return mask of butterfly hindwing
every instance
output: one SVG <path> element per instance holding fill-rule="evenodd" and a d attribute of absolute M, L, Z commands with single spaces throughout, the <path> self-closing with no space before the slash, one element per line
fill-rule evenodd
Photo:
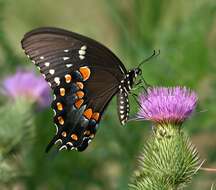
<path fill-rule="evenodd" d="M 103 83 L 94 83 L 93 81 L 98 79 L 97 76 L 98 73 L 93 72 L 92 76 L 89 74 L 89 80 L 83 81 L 83 77 L 81 71 L 74 71 L 71 73 L 65 75 L 68 76 L 72 76 L 69 81 L 67 77 L 61 79 L 59 86 L 55 88 L 54 93 L 56 97 L 52 104 L 55 114 L 54 118 L 54 122 L 57 127 L 57 133 L 47 148 L 47 152 L 55 142 L 60 141 L 60 149 L 64 148 L 68 149 L 72 149 L 76 148 L 80 151 L 84 150 L 88 145 L 89 142 L 94 138 L 97 128 L 99 121 L 104 110 L 114 94 L 116 93 L 117 87 L 109 85 L 104 87 Z M 102 88 L 103 86 L 103 91 L 95 91 L 95 87 Z M 110 76 L 110 72 L 104 72 L 103 75 Z M 85 67 L 86 71 L 90 68 Z M 94 91 L 96 93 L 90 93 Z M 76 73 L 76 75 L 73 74 Z"/>

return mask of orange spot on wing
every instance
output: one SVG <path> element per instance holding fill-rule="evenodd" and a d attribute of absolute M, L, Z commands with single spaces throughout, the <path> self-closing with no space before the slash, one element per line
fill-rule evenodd
<path fill-rule="evenodd" d="M 79 99 L 75 102 L 75 106 L 78 110 L 80 108 L 84 101 L 83 99 Z"/>
<path fill-rule="evenodd" d="M 76 82 L 76 83 L 79 88 L 79 89 L 83 89 L 84 86 L 82 82 Z"/>
<path fill-rule="evenodd" d="M 82 76 L 84 81 L 88 79 L 90 77 L 90 73 L 91 73 L 89 68 L 87 67 L 80 67 L 79 70 Z"/>
<path fill-rule="evenodd" d="M 67 134 L 64 130 L 62 133 L 63 138 L 64 137 L 68 136 L 67 135 Z"/>
<path fill-rule="evenodd" d="M 96 121 L 98 121 L 100 114 L 101 113 L 95 112 L 94 112 L 92 116 L 92 120 L 93 119 Z"/>
<path fill-rule="evenodd" d="M 78 91 L 76 94 L 80 100 L 81 97 L 82 99 L 84 95 L 84 92 L 83 91 Z"/>
<path fill-rule="evenodd" d="M 66 74 L 65 77 L 65 79 L 66 83 L 70 83 L 72 79 L 71 75 L 70 74 Z"/>
<path fill-rule="evenodd" d="M 61 96 L 65 96 L 65 89 L 64 88 L 60 88 L 60 94 Z"/>
<path fill-rule="evenodd" d="M 72 134 L 71 137 L 73 140 L 77 141 L 78 140 L 78 136 L 76 134 Z"/>
<path fill-rule="evenodd" d="M 60 111 L 64 110 L 63 109 L 63 105 L 59 102 L 57 102 L 57 109 Z"/>
<path fill-rule="evenodd" d="M 92 117 L 92 113 L 93 113 L 91 108 L 89 108 L 85 110 L 83 114 L 87 119 L 90 119 Z"/>
<path fill-rule="evenodd" d="M 58 119 L 59 124 L 63 125 L 64 123 L 64 119 L 60 116 L 56 119 Z"/>

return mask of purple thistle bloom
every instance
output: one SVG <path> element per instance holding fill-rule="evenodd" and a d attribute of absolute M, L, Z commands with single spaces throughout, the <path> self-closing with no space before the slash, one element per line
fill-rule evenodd
<path fill-rule="evenodd" d="M 191 115 L 194 110 L 196 106 L 196 103 L 198 99 L 196 93 L 190 90 L 185 87 L 173 87 L 169 88 L 163 87 L 152 87 L 154 88 L 149 88 L 146 93 L 142 93 L 139 98 L 139 101 L 141 106 L 137 116 L 139 120 L 140 119 L 148 120 L 161 124 L 175 124 L 180 125 Z"/>
<path fill-rule="evenodd" d="M 37 103 L 41 107 L 45 107 L 49 105 L 51 101 L 50 90 L 48 85 L 43 78 L 38 76 L 34 73 L 29 71 L 17 71 L 16 74 L 7 77 L 3 82 L 3 90 L 4 94 L 11 97 L 15 99 L 22 97 L 26 98 L 26 99 Z"/>

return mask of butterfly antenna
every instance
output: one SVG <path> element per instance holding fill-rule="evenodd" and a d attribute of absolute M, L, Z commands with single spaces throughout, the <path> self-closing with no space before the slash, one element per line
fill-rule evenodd
<path fill-rule="evenodd" d="M 153 54 L 147 58 L 142 61 L 138 66 L 139 69 L 143 63 L 144 64 L 146 62 L 147 62 L 154 57 L 158 57 L 156 56 L 160 55 L 160 51 L 159 49 L 157 53 L 156 50 L 153 50 Z"/>

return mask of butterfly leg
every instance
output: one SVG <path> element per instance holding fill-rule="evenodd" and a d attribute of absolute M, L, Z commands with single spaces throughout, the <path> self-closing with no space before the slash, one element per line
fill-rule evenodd
<path fill-rule="evenodd" d="M 142 79 L 140 79 L 135 85 L 135 87 L 133 87 L 132 91 L 135 91 L 140 89 L 141 87 L 145 93 L 146 95 L 147 93 L 147 88 L 150 88 L 150 84 L 149 86 L 148 84 L 149 87 L 146 87 L 146 84 L 143 85 L 143 83 L 144 83 Z M 132 93 L 130 92 L 130 94 L 134 94 Z"/>
<path fill-rule="evenodd" d="M 131 93 L 131 94 L 135 101 L 138 105 L 140 108 L 141 106 L 138 100 L 137 101 L 138 95 L 135 93 Z M 137 116 L 136 115 L 132 115 L 131 117 L 130 115 L 128 121 L 132 121 L 137 120 Z"/>
<path fill-rule="evenodd" d="M 144 84 L 146 89 L 151 88 L 152 88 L 152 85 L 148 84 L 145 80 L 143 76 L 141 76 L 141 80 Z"/>

